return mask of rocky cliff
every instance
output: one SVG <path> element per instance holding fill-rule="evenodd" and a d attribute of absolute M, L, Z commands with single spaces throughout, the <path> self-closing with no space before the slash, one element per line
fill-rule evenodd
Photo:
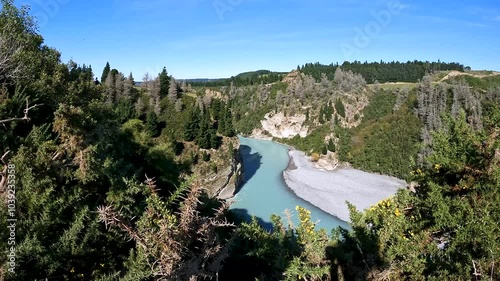
<path fill-rule="evenodd" d="M 223 146 L 217 150 L 210 151 L 210 160 L 204 165 L 208 165 L 209 169 L 203 169 L 200 175 L 200 177 L 204 178 L 204 185 L 208 192 L 209 196 L 221 199 L 228 199 L 233 197 L 241 183 L 242 173 L 242 167 L 239 152 L 239 142 L 238 138 L 229 138 L 224 141 Z"/>
<path fill-rule="evenodd" d="M 298 135 L 302 137 L 306 137 L 308 133 L 309 129 L 307 126 L 303 126 L 306 120 L 306 116 L 303 114 L 299 114 L 290 116 L 286 116 L 281 112 L 276 114 L 270 113 L 266 114 L 264 119 L 261 122 L 262 127 L 258 129 L 254 130 L 253 135 L 268 135 L 272 137 L 279 138 L 292 138 Z"/>

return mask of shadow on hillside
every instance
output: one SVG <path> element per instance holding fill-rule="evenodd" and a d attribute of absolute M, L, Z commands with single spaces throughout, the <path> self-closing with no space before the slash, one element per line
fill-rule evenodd
<path fill-rule="evenodd" d="M 280 235 L 262 236 L 247 230 L 243 235 L 234 240 L 230 255 L 227 259 L 219 276 L 219 280 L 284 280 L 284 274 L 291 265 L 294 259 L 299 258 L 308 264 L 305 249 L 309 246 L 300 244 L 293 235 L 284 237 Z M 381 268 L 382 264 L 379 254 L 378 237 L 365 228 L 356 227 L 351 231 L 338 227 L 335 231 L 340 239 L 335 243 L 329 243 L 330 246 L 324 248 L 325 257 L 323 265 L 329 268 L 329 276 L 324 276 L 320 279 L 310 276 L 305 280 L 326 280 L 335 281 L 358 280 L 369 280 L 381 277 L 376 269 Z M 241 217 L 249 214 L 243 209 L 231 210 L 232 216 Z M 259 224 L 265 223 L 261 218 L 257 218 Z M 311 247 L 318 247 L 314 242 Z M 255 239 L 259 239 L 258 243 Z"/>
<path fill-rule="evenodd" d="M 334 281 L 353 280 L 368 280 L 374 278 L 373 273 L 375 268 L 381 265 L 382 260 L 379 254 L 378 237 L 366 228 L 358 227 L 353 227 L 352 232 L 342 228 L 337 229 L 340 233 L 340 239 L 335 245 L 326 247 L 325 251 L 325 255 L 330 264 L 330 280 Z"/>
<path fill-rule="evenodd" d="M 261 159 L 262 161 L 262 155 L 259 153 L 251 153 L 251 147 L 244 145 L 240 145 L 239 152 L 240 150 L 240 155 L 242 160 L 243 174 L 243 181 L 239 188 L 236 190 L 236 194 L 241 188 L 241 187 L 253 177 L 261 166 L 262 164 Z"/>
<path fill-rule="evenodd" d="M 253 255 L 249 252 L 257 250 L 268 252 L 270 249 L 261 249 L 255 244 L 279 245 L 279 240 L 274 237 L 260 237 L 259 242 L 255 241 L 251 233 L 247 232 L 243 235 L 235 235 L 236 239 L 233 240 L 230 252 L 230 256 L 225 260 L 223 268 L 218 277 L 218 281 L 232 281 L 236 280 L 240 281 L 271 280 L 281 280 L 282 271 L 274 267 L 272 261 L 261 256 L 258 257 L 254 251 Z M 242 222 L 251 222 L 251 216 L 246 209 L 231 209 L 228 215 L 228 220 L 239 226 Z M 256 217 L 257 223 L 269 232 L 272 228 L 272 224 L 263 220 L 262 218 Z M 284 267 L 288 266 L 291 259 L 285 261 Z M 276 250 L 276 247 L 271 248 Z"/>

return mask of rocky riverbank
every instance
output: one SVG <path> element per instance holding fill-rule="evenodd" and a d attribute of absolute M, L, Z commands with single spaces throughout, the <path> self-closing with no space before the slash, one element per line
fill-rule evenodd
<path fill-rule="evenodd" d="M 283 173 L 284 180 L 290 189 L 299 197 L 307 201 L 328 213 L 344 221 L 349 221 L 349 212 L 346 201 L 350 202 L 359 210 L 363 210 L 396 193 L 398 189 L 407 187 L 406 182 L 396 178 L 387 176 L 369 173 L 350 168 L 339 168 L 333 171 L 326 171 L 321 169 L 317 169 L 306 155 L 302 152 L 294 150 L 289 150 L 290 162 L 288 167 Z"/>

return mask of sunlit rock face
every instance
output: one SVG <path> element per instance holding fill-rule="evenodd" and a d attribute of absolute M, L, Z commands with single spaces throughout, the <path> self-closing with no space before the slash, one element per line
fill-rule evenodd
<path fill-rule="evenodd" d="M 303 125 L 306 119 L 306 115 L 302 114 L 290 116 L 286 116 L 280 112 L 276 114 L 269 113 L 265 115 L 265 119 L 261 121 L 262 126 L 262 130 L 266 132 L 273 137 L 280 138 L 292 138 L 298 135 L 301 137 L 306 137 L 308 133 L 308 127 Z"/>

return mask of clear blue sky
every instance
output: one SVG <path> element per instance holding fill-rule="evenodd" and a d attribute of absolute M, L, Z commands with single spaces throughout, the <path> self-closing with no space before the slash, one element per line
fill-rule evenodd
<path fill-rule="evenodd" d="M 453 1 L 447 0 L 439 1 L 324 0 L 102 0 L 15 0 L 16 5 L 27 4 L 32 7 L 31 13 L 39 18 L 39 29 L 47 44 L 61 51 L 65 62 L 72 59 L 81 64 L 91 64 L 95 73 L 99 78 L 106 62 L 110 61 L 111 67 L 127 74 L 132 71 L 136 80 L 141 80 L 146 71 L 156 75 L 164 65 L 170 74 L 177 78 L 208 78 L 229 77 L 241 72 L 262 69 L 281 71 L 290 71 L 300 64 L 311 62 L 330 63 L 357 60 L 363 61 L 424 60 L 458 61 L 475 69 L 487 69 L 500 70 L 500 0 Z"/>

